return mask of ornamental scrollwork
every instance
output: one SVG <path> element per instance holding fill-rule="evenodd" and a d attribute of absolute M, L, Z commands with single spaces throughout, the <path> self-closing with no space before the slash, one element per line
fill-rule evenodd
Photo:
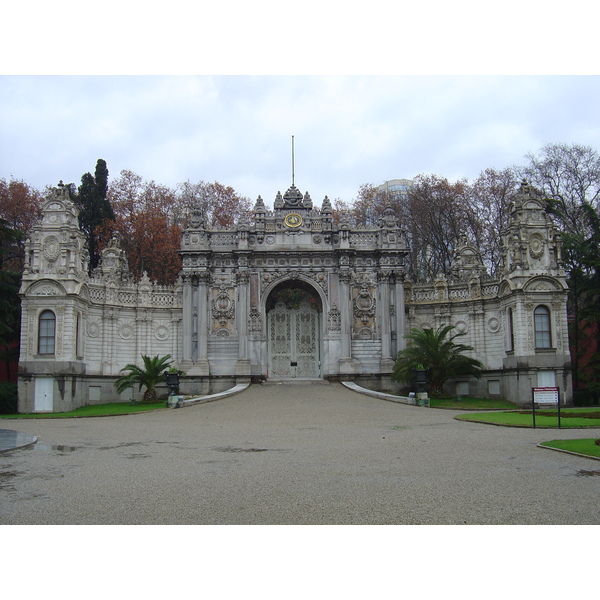
<path fill-rule="evenodd" d="M 233 319 L 235 312 L 235 302 L 229 296 L 228 290 L 225 286 L 221 286 L 218 295 L 212 302 L 212 314 L 214 319 L 222 326 L 226 324 L 228 320 Z"/>
<path fill-rule="evenodd" d="M 375 315 L 375 310 L 376 300 L 371 295 L 367 288 L 363 287 L 357 296 L 354 302 L 354 317 L 361 320 L 363 324 L 367 324 L 371 318 Z"/>

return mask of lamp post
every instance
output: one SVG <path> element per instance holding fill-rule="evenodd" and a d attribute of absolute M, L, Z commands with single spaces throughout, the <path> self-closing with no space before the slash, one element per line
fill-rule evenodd
<path fill-rule="evenodd" d="M 427 369 L 421 367 L 415 369 L 415 381 L 417 392 L 417 404 L 420 406 L 429 406 L 429 401 L 427 392 L 425 390 L 425 384 L 427 383 L 428 379 L 427 375 L 428 373 Z"/>
<path fill-rule="evenodd" d="M 179 395 L 179 388 L 181 371 L 173 370 L 171 371 L 165 371 L 164 375 L 166 378 L 167 385 L 171 391 L 167 400 L 167 405 L 176 408 L 180 408 Z"/>

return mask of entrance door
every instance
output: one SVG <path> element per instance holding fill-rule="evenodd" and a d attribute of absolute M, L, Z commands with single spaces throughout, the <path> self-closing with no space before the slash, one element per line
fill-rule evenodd
<path fill-rule="evenodd" d="M 53 406 L 54 378 L 50 377 L 36 377 L 35 383 L 34 411 L 53 411 Z"/>
<path fill-rule="evenodd" d="M 268 322 L 269 328 L 269 378 L 274 379 L 293 379 L 297 378 L 310 379 L 320 378 L 319 319 L 319 313 L 306 302 L 302 302 L 297 309 L 287 308 L 283 302 L 278 302 L 274 308 L 269 312 Z"/>

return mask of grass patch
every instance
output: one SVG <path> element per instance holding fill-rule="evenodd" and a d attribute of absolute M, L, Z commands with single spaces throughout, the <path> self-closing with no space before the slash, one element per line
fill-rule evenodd
<path fill-rule="evenodd" d="M 540 443 L 540 446 L 573 452 L 584 455 L 593 457 L 600 458 L 600 446 L 595 443 L 596 439 L 590 439 L 562 440 L 554 440 Z"/>
<path fill-rule="evenodd" d="M 443 398 L 430 398 L 430 406 L 437 408 L 446 408 L 472 410 L 487 410 L 510 409 L 515 409 L 519 408 L 516 404 L 502 399 L 494 399 L 463 396 L 459 400 L 457 397 Z"/>
<path fill-rule="evenodd" d="M 0 419 L 48 419 L 86 417 L 104 416 L 128 414 L 165 408 L 165 401 L 157 403 L 145 404 L 116 403 L 110 403 L 86 406 L 80 407 L 72 411 L 59 413 L 26 413 L 20 414 L 0 415 Z"/>
<path fill-rule="evenodd" d="M 471 421 L 517 427 L 533 427 L 532 411 L 521 410 L 517 411 L 488 413 L 478 413 L 456 416 L 457 420 Z M 600 414 L 597 409 L 582 408 L 578 409 L 561 409 L 561 428 L 600 428 Z M 536 410 L 536 427 L 543 428 L 558 428 L 557 410 Z"/>

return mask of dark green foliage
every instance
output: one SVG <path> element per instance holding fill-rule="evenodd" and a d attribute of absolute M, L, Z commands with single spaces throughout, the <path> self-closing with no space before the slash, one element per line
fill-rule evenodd
<path fill-rule="evenodd" d="M 0 414 L 15 414 L 18 410 L 18 404 L 17 385 L 12 383 L 0 382 Z"/>
<path fill-rule="evenodd" d="M 157 401 L 157 397 L 155 387 L 163 378 L 163 372 L 171 366 L 171 356 L 167 355 L 162 357 L 157 356 L 151 357 L 142 354 L 143 367 L 141 368 L 136 365 L 130 364 L 126 365 L 121 371 L 130 371 L 125 375 L 119 377 L 115 383 L 116 390 L 120 393 L 124 392 L 128 388 L 138 385 L 139 390 L 146 387 L 143 399 L 143 403 L 151 403 Z"/>
<path fill-rule="evenodd" d="M 600 392 L 600 327 L 600 216 L 593 206 L 583 200 L 577 210 L 580 221 L 580 227 L 565 230 L 562 236 L 564 262 L 568 273 L 569 293 L 569 309 L 574 318 L 574 322 L 570 328 L 570 337 L 573 345 L 574 379 L 574 387 L 582 383 L 594 392 Z M 568 224 L 570 218 L 564 213 L 560 202 L 550 198 L 547 202 L 547 211 L 563 224 Z M 596 352 L 589 358 L 590 348 L 596 347 Z M 583 359 L 587 354 L 588 358 L 585 365 Z"/>
<path fill-rule="evenodd" d="M 465 334 L 459 333 L 449 334 L 454 330 L 454 326 L 445 325 L 435 329 L 413 329 L 407 337 L 408 343 L 406 348 L 398 353 L 391 380 L 408 382 L 412 379 L 416 370 L 424 368 L 428 373 L 428 379 L 433 393 L 438 394 L 442 392 L 444 383 L 449 379 L 459 376 L 473 376 L 479 378 L 483 369 L 481 362 L 464 354 L 465 352 L 472 351 L 472 347 L 462 344 L 458 344 L 453 340 Z"/>
<path fill-rule="evenodd" d="M 598 403 L 598 393 L 588 389 L 578 389 L 573 391 L 573 402 L 574 406 L 581 407 L 586 407 L 591 406 Z"/>
<path fill-rule="evenodd" d="M 21 282 L 21 274 L 11 271 L 1 269 L 5 243 L 18 239 L 21 233 L 7 226 L 6 221 L 0 219 L 0 349 L 1 353 L 0 360 L 15 360 L 19 350 L 9 350 L 8 345 L 18 340 L 20 328 L 20 300 L 18 294 Z"/>
<path fill-rule="evenodd" d="M 98 229 L 107 221 L 114 221 L 115 217 L 111 204 L 107 199 L 108 171 L 104 159 L 98 159 L 94 176 L 86 172 L 81 179 L 81 184 L 75 193 L 71 187 L 71 195 L 72 199 L 79 210 L 79 225 L 86 237 L 90 256 L 90 272 L 98 266 L 100 255 L 98 244 Z"/>

